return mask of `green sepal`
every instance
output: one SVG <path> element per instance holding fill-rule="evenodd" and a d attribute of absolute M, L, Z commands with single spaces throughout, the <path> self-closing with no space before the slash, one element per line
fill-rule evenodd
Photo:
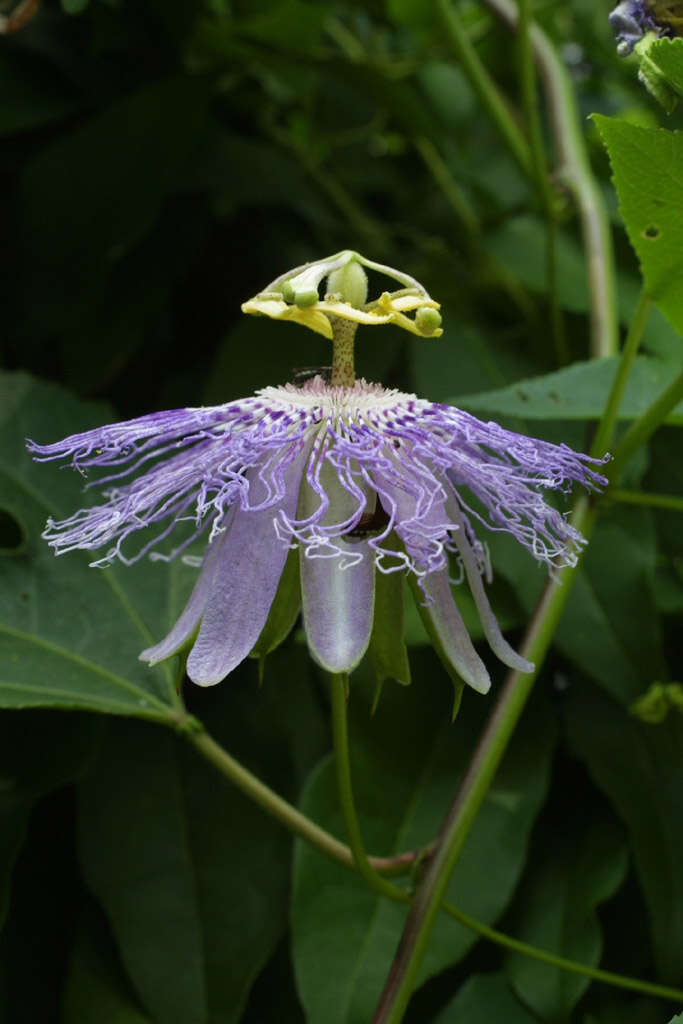
<path fill-rule="evenodd" d="M 404 572 L 398 571 L 387 574 L 377 570 L 375 576 L 375 602 L 373 626 L 369 646 L 369 652 L 375 676 L 376 686 L 372 709 L 372 714 L 376 709 L 384 682 L 388 679 L 393 679 L 401 685 L 410 685 L 411 678 L 408 654 L 404 638 Z"/>
<path fill-rule="evenodd" d="M 259 684 L 262 684 L 265 658 L 284 641 L 290 632 L 299 614 L 301 606 L 301 594 L 298 549 L 291 549 L 288 555 L 278 588 L 265 624 L 257 641 L 249 655 L 259 660 Z"/>
<path fill-rule="evenodd" d="M 449 676 L 454 686 L 454 701 L 452 713 L 452 722 L 456 718 L 459 710 L 465 685 L 463 680 L 446 654 L 437 632 L 433 624 L 429 608 L 424 603 L 424 597 L 418 583 L 417 579 L 413 573 L 409 573 L 408 578 L 414 601 L 426 632 L 432 645 Z"/>

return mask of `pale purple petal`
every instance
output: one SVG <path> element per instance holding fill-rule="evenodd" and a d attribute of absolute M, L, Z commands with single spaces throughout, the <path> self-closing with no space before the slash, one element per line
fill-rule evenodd
<path fill-rule="evenodd" d="M 453 598 L 447 571 L 442 570 L 427 574 L 420 583 L 427 602 L 426 611 L 447 657 L 463 680 L 480 693 L 487 693 L 491 684 L 487 669 L 473 646 L 467 630 Z"/>
<path fill-rule="evenodd" d="M 350 672 L 359 663 L 369 644 L 371 634 L 374 608 L 374 583 L 375 565 L 366 541 L 337 540 L 341 554 L 337 557 L 307 556 L 303 550 L 300 560 L 304 625 L 310 651 L 317 662 L 328 671 L 335 673 Z"/>
<path fill-rule="evenodd" d="M 460 527 L 452 533 L 453 541 L 457 548 L 479 616 L 485 635 L 491 649 L 504 665 L 523 673 L 531 673 L 535 666 L 516 652 L 504 638 L 497 620 L 490 606 L 482 580 L 480 568 L 471 544 L 467 536 L 467 525 L 463 515 L 457 508 L 454 500 L 449 507 L 453 520 Z"/>
<path fill-rule="evenodd" d="M 178 652 L 193 634 L 209 601 L 212 597 L 216 567 L 220 561 L 220 552 L 227 539 L 228 535 L 227 531 L 216 537 L 208 547 L 199 576 L 184 610 L 166 638 L 154 646 L 143 651 L 139 656 L 140 660 L 146 661 L 152 665 Z"/>
<path fill-rule="evenodd" d="M 220 550 L 213 578 L 212 594 L 203 617 L 198 635 L 187 662 L 187 675 L 199 685 L 207 686 L 217 683 L 246 658 L 260 636 L 273 601 L 289 550 L 277 533 L 276 522 L 281 513 L 291 514 L 296 506 L 301 478 L 310 447 L 303 446 L 282 473 L 284 493 L 279 506 L 254 509 L 237 508 L 229 526 L 226 539 Z M 250 480 L 252 490 L 262 497 L 268 485 L 258 475 Z"/>

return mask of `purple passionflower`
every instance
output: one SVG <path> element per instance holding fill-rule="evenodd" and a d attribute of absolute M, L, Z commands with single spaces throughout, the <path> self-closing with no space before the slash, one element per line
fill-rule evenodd
<path fill-rule="evenodd" d="M 172 559 L 201 535 L 208 541 L 198 578 L 185 608 L 168 636 L 139 656 L 152 665 L 190 646 L 187 674 L 198 685 L 215 685 L 251 653 L 265 627 L 290 551 L 298 549 L 303 626 L 313 658 L 331 673 L 351 672 L 367 649 L 372 629 L 376 572 L 414 574 L 435 636 L 461 678 L 482 693 L 491 686 L 487 669 L 473 646 L 452 595 L 452 574 L 467 578 L 490 647 L 504 664 L 526 673 L 534 668 L 504 640 L 482 582 L 490 575 L 486 551 L 472 523 L 511 534 L 551 571 L 575 563 L 584 538 L 543 498 L 543 490 L 566 490 L 575 482 L 592 491 L 606 483 L 595 467 L 600 463 L 567 447 L 523 436 L 454 408 L 359 380 L 348 386 L 333 386 L 318 376 L 302 384 L 265 388 L 252 397 L 213 407 L 177 409 L 95 429 L 46 446 L 30 441 L 28 447 L 38 460 L 70 459 L 77 470 L 104 469 L 105 501 L 59 522 L 49 519 L 44 535 L 57 554 L 77 549 L 105 551 L 92 565 L 105 566 L 117 558 L 127 564 L 147 555 Z M 193 525 L 170 554 L 157 547 L 188 519 Z M 142 545 L 134 545 L 142 529 L 152 534 Z"/>

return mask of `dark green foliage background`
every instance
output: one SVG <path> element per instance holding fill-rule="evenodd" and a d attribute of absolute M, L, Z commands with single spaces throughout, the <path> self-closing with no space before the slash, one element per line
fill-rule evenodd
<path fill-rule="evenodd" d="M 330 360 L 326 342 L 301 328 L 242 317 L 239 304 L 288 267 L 349 247 L 414 274 L 443 305 L 445 336 L 436 342 L 405 337 L 394 327 L 359 334 L 358 374 L 438 400 L 457 402 L 521 430 L 586 449 L 614 372 L 613 361 L 590 365 L 587 288 L 577 220 L 569 199 L 559 241 L 560 287 L 571 365 L 560 368 L 550 335 L 539 206 L 456 66 L 426 0 L 89 0 L 45 0 L 24 29 L 0 39 L 3 265 L 0 413 L 0 746 L 0 1024 L 331 1024 L 366 1024 L 402 927 L 403 909 L 382 905 L 354 877 L 298 843 L 228 786 L 173 732 L 161 727 L 174 713 L 172 669 L 140 667 L 136 653 L 174 620 L 194 575 L 183 566 L 94 571 L 78 553 L 56 562 L 39 537 L 47 513 L 77 509 L 83 497 L 76 475 L 28 462 L 23 437 L 46 442 L 98 423 L 174 406 L 226 401 Z M 530 942 L 586 962 L 672 984 L 683 984 L 683 719 L 675 710 L 658 726 L 634 719 L 628 706 L 655 681 L 681 681 L 683 547 L 680 513 L 612 506 L 599 524 L 533 698 L 471 837 L 450 893 L 463 909 Z M 369 848 L 385 855 L 431 839 L 493 702 L 467 692 L 456 725 L 449 724 L 451 688 L 414 615 L 408 615 L 413 686 L 387 684 L 375 717 L 369 715 L 373 683 L 366 665 L 352 678 L 351 724 L 357 795 Z M 296 632 L 267 662 L 261 690 L 253 661 L 209 693 L 186 684 L 187 706 L 227 748 L 284 795 L 341 836 L 330 768 L 326 686 Z M 663 1024 L 681 1007 L 596 986 L 497 950 L 444 918 L 407 1017 L 409 1023 Z M 638 86 L 633 65 L 616 59 L 604 2 L 536 3 L 537 16 L 568 62 L 582 113 L 623 114 L 646 128 L 664 122 L 655 104 Z M 542 570 L 505 538 L 492 537 L 492 604 L 517 640 L 543 584 Z M 683 345 L 669 322 L 655 311 L 620 414 L 633 419 L 683 366 Z M 472 38 L 517 115 L 519 103 L 513 38 L 477 3 L 458 4 Z M 680 406 L 629 471 L 629 486 L 681 495 Z M 606 156 L 594 124 L 584 122 L 588 146 L 615 223 L 621 321 L 627 324 L 638 290 L 639 266 L 618 217 Z M 423 157 L 434 146 L 462 191 L 469 227 L 458 217 Z M 494 664 L 494 695 L 503 673 Z"/>

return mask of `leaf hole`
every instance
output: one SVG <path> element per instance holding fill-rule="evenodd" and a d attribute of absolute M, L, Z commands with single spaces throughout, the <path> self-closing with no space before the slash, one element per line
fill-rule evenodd
<path fill-rule="evenodd" d="M 529 398 L 528 394 L 524 391 L 520 389 L 517 389 L 517 394 L 520 400 L 524 402 L 528 402 Z"/>
<path fill-rule="evenodd" d="M 643 237 L 644 237 L 650 240 L 655 240 L 659 238 L 660 234 L 660 229 L 655 225 L 648 225 L 643 232 Z"/>
<path fill-rule="evenodd" d="M 21 524 L 13 514 L 7 510 L 0 508 L 0 554 L 18 554 L 26 547 L 26 534 Z"/>

